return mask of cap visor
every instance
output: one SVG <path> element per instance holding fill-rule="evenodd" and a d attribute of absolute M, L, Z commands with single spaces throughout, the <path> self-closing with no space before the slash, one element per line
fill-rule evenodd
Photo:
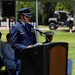
<path fill-rule="evenodd" d="M 21 13 L 25 16 L 30 17 L 33 15 L 30 13 L 25 14 L 27 13 Z"/>

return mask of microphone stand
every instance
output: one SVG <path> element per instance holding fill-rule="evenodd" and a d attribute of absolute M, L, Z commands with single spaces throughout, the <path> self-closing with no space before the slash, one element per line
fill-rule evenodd
<path fill-rule="evenodd" d="M 50 43 L 50 41 L 45 34 L 43 35 Z M 42 34 L 41 33 L 41 35 L 42 35 Z"/>
<path fill-rule="evenodd" d="M 42 35 L 43 33 L 43 35 L 48 41 L 49 43 L 50 41 L 47 37 L 45 33 L 40 31 L 40 33 L 39 30 L 35 30 L 41 34 L 39 35 Z"/>

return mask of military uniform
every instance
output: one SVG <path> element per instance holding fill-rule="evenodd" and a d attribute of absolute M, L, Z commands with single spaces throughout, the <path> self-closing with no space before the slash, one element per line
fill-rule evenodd
<path fill-rule="evenodd" d="M 23 24 L 20 20 L 15 24 L 17 25 L 13 25 L 11 29 L 11 42 L 12 46 L 15 50 L 15 51 L 19 52 L 23 50 L 29 46 L 30 45 L 32 45 L 36 43 L 36 40 L 34 32 L 33 27 L 32 25 L 27 23 L 26 28 L 24 24 L 23 26 Z"/>
<path fill-rule="evenodd" d="M 20 18 L 17 23 L 14 25 L 12 27 L 10 32 L 11 36 L 11 45 L 13 49 L 14 47 L 15 51 L 15 55 L 16 63 L 18 64 L 22 63 L 20 61 L 20 55 L 21 51 L 26 49 L 29 45 L 32 45 L 36 43 L 36 39 L 35 34 L 33 28 L 33 26 L 31 24 L 22 22 L 22 21 Z M 29 10 L 30 9 L 24 8 L 21 9 L 17 12 L 22 13 L 23 13 L 23 15 L 27 16 L 31 16 L 31 14 Z M 25 12 L 26 10 L 26 14 Z M 27 13 L 28 13 L 28 14 L 27 15 Z"/>

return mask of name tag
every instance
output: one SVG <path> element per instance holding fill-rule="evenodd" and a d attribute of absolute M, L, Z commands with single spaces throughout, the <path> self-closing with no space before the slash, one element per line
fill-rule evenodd
<path fill-rule="evenodd" d="M 20 34 L 25 34 L 25 32 L 21 32 Z"/>
<path fill-rule="evenodd" d="M 21 34 L 25 34 L 25 33 L 22 29 L 20 33 Z"/>

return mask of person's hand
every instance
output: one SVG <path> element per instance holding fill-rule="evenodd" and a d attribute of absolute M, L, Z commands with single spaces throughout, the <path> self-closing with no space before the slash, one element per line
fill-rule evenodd
<path fill-rule="evenodd" d="M 33 48 L 35 46 L 33 45 L 29 45 L 28 48 Z"/>

